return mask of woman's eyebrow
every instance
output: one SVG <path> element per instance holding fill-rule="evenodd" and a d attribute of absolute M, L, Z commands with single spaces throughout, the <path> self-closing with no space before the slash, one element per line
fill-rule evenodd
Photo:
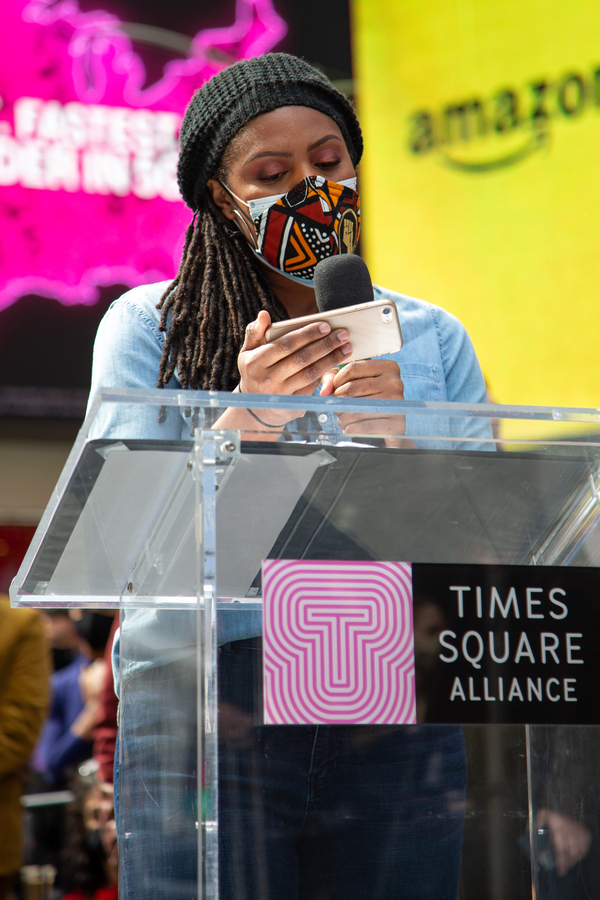
<path fill-rule="evenodd" d="M 312 144 L 307 148 L 309 152 L 315 149 L 331 139 L 336 140 L 339 142 L 341 142 L 339 135 L 333 134 L 328 134 L 318 140 Z"/>
<path fill-rule="evenodd" d="M 270 157 L 289 158 L 293 156 L 292 152 L 286 151 L 265 150 L 254 154 L 245 161 L 244 166 L 259 158 Z M 338 135 L 331 134 L 326 135 L 310 145 L 306 150 L 310 152 L 330 140 L 335 140 L 341 143 L 341 139 Z"/>
<path fill-rule="evenodd" d="M 292 153 L 288 151 L 272 151 L 266 150 L 254 154 L 245 161 L 244 166 L 259 158 L 272 156 L 277 157 L 283 157 L 288 158 L 292 157 Z"/>

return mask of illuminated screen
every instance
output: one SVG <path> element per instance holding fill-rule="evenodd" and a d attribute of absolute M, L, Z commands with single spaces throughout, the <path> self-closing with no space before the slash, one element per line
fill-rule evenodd
<path fill-rule="evenodd" d="M 67 304 L 95 302 L 99 285 L 118 283 L 130 286 L 172 277 L 180 254 L 182 231 L 190 217 L 180 198 L 175 177 L 178 132 L 183 111 L 194 91 L 232 59 L 249 57 L 272 49 L 287 28 L 268 0 L 239 0 L 236 21 L 228 28 L 199 31 L 186 58 L 166 64 L 162 77 L 146 88 L 146 72 L 130 38 L 115 15 L 101 11 L 82 12 L 76 3 L 41 0 L 5 0 L 3 7 L 3 50 L 0 61 L 3 107 L 0 113 L 0 162 L 2 253 L 0 260 L 0 310 L 29 292 L 57 298 Z"/>
<path fill-rule="evenodd" d="M 354 0 L 355 62 L 361 117 L 368 147 L 360 178 L 365 222 L 363 245 L 376 282 L 442 306 L 461 318 L 472 337 L 494 398 L 503 403 L 599 407 L 600 369 L 596 359 L 600 327 L 597 309 L 600 286 L 600 169 L 597 163 L 600 143 L 600 7 L 595 0 L 533 0 L 516 4 L 493 0 Z"/>
<path fill-rule="evenodd" d="M 192 215 L 179 196 L 175 179 L 178 133 L 183 112 L 193 93 L 212 75 L 234 61 L 276 49 L 303 55 L 336 79 L 351 79 L 348 10 L 345 0 L 333 0 L 324 11 L 315 0 L 223 0 L 219 3 L 153 0 L 3 0 L 0 41 L 0 415 L 77 416 L 83 412 L 88 388 L 93 335 L 106 305 L 128 287 L 173 277 L 178 266 L 184 233 Z"/>

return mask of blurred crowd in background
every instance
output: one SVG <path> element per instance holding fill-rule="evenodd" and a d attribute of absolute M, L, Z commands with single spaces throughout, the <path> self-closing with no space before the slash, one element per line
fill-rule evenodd
<path fill-rule="evenodd" d="M 118 900 L 116 830 L 113 802 L 113 765 L 117 727 L 117 708 L 110 659 L 119 614 L 109 611 L 11 609 L 8 596 L 0 594 L 0 900 Z"/>

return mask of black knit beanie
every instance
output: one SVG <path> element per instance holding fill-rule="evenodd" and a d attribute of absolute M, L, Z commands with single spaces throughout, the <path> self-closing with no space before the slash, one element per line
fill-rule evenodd
<path fill-rule="evenodd" d="M 193 97 L 185 113 L 180 135 L 180 150 L 178 162 L 178 184 L 184 200 L 193 211 L 197 209 L 209 178 L 213 176 L 225 148 L 242 127 L 257 115 L 285 106 L 306 106 L 324 113 L 336 122 L 343 136 L 354 165 L 359 162 L 364 147 L 359 123 L 351 104 L 320 72 L 301 59 L 284 53 L 271 53 L 262 56 L 238 62 L 226 68 L 209 80 Z"/>

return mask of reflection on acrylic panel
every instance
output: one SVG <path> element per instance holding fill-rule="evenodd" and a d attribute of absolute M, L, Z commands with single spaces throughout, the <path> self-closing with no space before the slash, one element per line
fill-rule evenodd
<path fill-rule="evenodd" d="M 237 59 L 253 57 L 274 48 L 287 30 L 269 0 L 237 0 L 235 21 L 228 27 L 198 31 L 186 56 L 167 63 L 161 79 L 147 86 L 144 64 L 118 19 L 106 11 L 82 12 L 75 0 L 7 0 L 3 3 L 0 66 L 0 311 L 27 293 L 55 297 L 65 304 L 93 304 L 98 298 L 98 286 L 117 283 L 130 286 L 173 277 L 180 253 L 182 236 L 191 215 L 179 197 L 175 175 L 178 133 L 182 114 L 193 93 L 214 74 Z"/>

